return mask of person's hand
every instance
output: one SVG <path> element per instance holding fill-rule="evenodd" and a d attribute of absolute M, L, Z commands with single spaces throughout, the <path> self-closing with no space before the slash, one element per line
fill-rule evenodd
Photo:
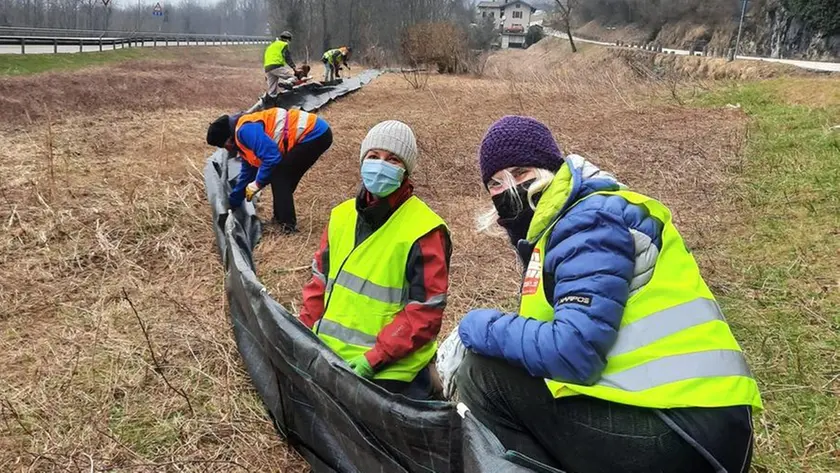
<path fill-rule="evenodd" d="M 247 185 L 245 189 L 245 197 L 247 201 L 251 201 L 254 196 L 261 190 L 261 188 L 256 181 L 253 181 Z"/>
<path fill-rule="evenodd" d="M 360 377 L 367 379 L 372 379 L 375 373 L 373 369 L 363 354 L 357 357 L 352 359 L 348 363 L 351 368 Z"/>
<path fill-rule="evenodd" d="M 456 373 L 467 352 L 466 348 L 461 341 L 458 331 L 458 326 L 452 332 L 438 348 L 435 365 L 439 375 L 443 389 L 443 395 L 445 399 L 451 399 L 455 392 L 456 388 Z"/>

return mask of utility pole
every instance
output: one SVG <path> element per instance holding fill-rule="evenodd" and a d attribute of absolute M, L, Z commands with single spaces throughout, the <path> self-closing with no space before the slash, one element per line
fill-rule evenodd
<path fill-rule="evenodd" d="M 734 54 L 732 60 L 736 59 L 739 51 L 739 46 L 742 33 L 743 24 L 747 7 L 748 0 L 743 0 L 742 10 L 741 13 L 739 25 Z"/>

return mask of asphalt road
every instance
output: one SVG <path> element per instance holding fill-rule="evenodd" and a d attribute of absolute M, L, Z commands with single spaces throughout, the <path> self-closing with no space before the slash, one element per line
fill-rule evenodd
<path fill-rule="evenodd" d="M 772 62 L 787 64 L 806 69 L 821 71 L 840 72 L 840 62 L 824 62 L 784 59 L 779 59 L 737 55 L 737 60 L 748 60 Z M 596 44 L 604 46 L 615 46 L 614 43 L 603 42 L 574 37 L 574 41 L 585 43 Z M 566 34 L 546 28 L 545 30 L 546 34 L 562 39 L 567 40 Z M 663 53 L 668 53 L 673 52 L 678 55 L 688 55 L 690 51 L 675 49 L 663 48 Z"/>
<path fill-rule="evenodd" d="M 26 54 L 37 54 L 54 53 L 53 45 L 31 45 L 27 44 L 25 47 Z M 20 45 L 0 45 L 0 54 L 21 54 L 21 49 Z M 78 45 L 58 45 L 58 53 L 80 53 Z M 105 51 L 115 49 L 127 48 L 127 45 L 116 44 L 116 48 L 110 44 L 102 44 L 102 50 Z M 90 52 L 99 51 L 99 47 L 96 43 L 92 45 L 83 45 L 83 52 Z M 179 46 L 204 46 L 204 42 L 191 42 L 187 45 L 182 41 Z M 154 47 L 153 42 L 146 42 L 143 47 L 149 48 Z M 156 47 L 164 47 L 165 42 L 159 41 Z M 219 45 L 222 43 L 216 42 L 208 42 L 207 45 Z M 173 47 L 177 44 L 173 41 L 169 41 L 169 47 Z M 99 38 L 87 38 L 95 42 Z M 138 43 L 137 47 L 140 47 Z"/>

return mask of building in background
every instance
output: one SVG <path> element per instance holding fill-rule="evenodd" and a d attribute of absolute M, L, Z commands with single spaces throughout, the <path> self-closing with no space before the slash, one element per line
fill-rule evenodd
<path fill-rule="evenodd" d="M 480 2 L 477 7 L 479 20 L 490 18 L 500 32 L 500 42 L 501 48 L 525 48 L 525 37 L 532 20 L 531 17 L 537 10 L 527 2 L 519 0 L 506 1 L 506 0 L 488 1 Z"/>

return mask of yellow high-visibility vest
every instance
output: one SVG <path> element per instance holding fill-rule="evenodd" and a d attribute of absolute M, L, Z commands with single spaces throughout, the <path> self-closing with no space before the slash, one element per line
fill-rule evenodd
<path fill-rule="evenodd" d="M 408 304 L 408 288 L 406 269 L 410 249 L 418 239 L 439 227 L 446 229 L 445 222 L 415 195 L 401 204 L 385 223 L 359 245 L 355 246 L 355 232 L 358 215 L 354 198 L 333 208 L 328 226 L 329 270 L 325 295 L 325 314 L 313 329 L 330 348 L 345 360 L 350 360 L 365 353 L 374 346 L 378 334 Z M 437 343 L 433 341 L 377 372 L 374 378 L 404 381 L 412 381 L 420 370 L 428 364 L 437 350 Z"/>
<path fill-rule="evenodd" d="M 574 395 L 584 395 L 628 405 L 655 408 L 714 407 L 749 405 L 756 409 L 762 408 L 758 386 L 750 371 L 745 358 L 714 298 L 700 274 L 699 268 L 673 223 L 670 211 L 662 203 L 637 193 L 623 190 L 590 194 L 618 195 L 635 205 L 642 206 L 654 217 L 663 222 L 662 247 L 657 258 L 651 280 L 627 301 L 615 343 L 607 355 L 607 363 L 598 381 L 592 387 L 547 379 L 546 383 L 555 398 Z M 519 315 L 547 322 L 554 320 L 555 309 L 545 296 L 543 266 L 546 247 L 551 231 L 559 218 L 555 218 L 542 232 L 532 253 L 528 275 L 529 285 L 523 284 Z M 542 198 L 540 204 L 553 199 Z"/>
<path fill-rule="evenodd" d="M 273 66 L 285 66 L 286 62 L 284 56 L 285 51 L 288 46 L 287 42 L 281 40 L 277 40 L 270 44 L 266 49 L 264 55 L 264 67 Z"/>
<path fill-rule="evenodd" d="M 323 55 L 323 59 L 327 61 L 330 65 L 338 65 L 342 64 L 344 57 L 341 48 L 333 49 L 326 51 Z"/>

